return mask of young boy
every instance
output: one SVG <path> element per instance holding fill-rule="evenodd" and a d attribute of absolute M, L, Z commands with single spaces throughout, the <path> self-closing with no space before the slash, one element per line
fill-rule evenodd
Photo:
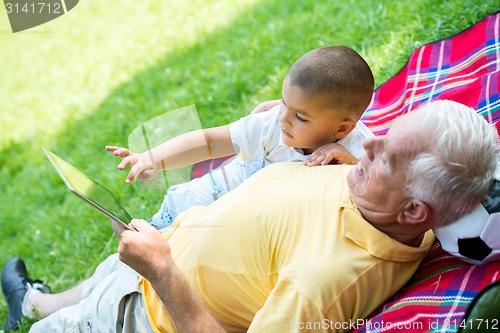
<path fill-rule="evenodd" d="M 176 216 L 193 205 L 207 205 L 238 185 L 258 170 L 271 163 L 289 161 L 304 161 L 305 166 L 325 165 L 333 160 L 338 163 L 355 164 L 363 153 L 362 142 L 373 135 L 364 124 L 358 121 L 371 100 L 374 84 L 372 72 L 362 57 L 351 49 L 343 46 L 330 46 L 311 51 L 295 62 L 284 79 L 281 103 L 267 112 L 253 113 L 231 124 L 187 133 L 174 138 L 142 154 L 133 153 L 129 149 L 106 145 L 107 150 L 124 159 L 117 167 L 121 170 L 128 166 L 132 167 L 125 182 L 131 183 L 134 178 L 151 179 L 159 171 L 191 164 L 204 160 L 237 154 L 236 158 L 198 179 L 171 187 L 166 194 L 160 209 L 150 221 L 158 230 L 171 224 Z"/>

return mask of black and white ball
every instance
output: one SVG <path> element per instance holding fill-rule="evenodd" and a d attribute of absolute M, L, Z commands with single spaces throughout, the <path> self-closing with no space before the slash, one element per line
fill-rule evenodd
<path fill-rule="evenodd" d="M 474 211 L 451 224 L 447 226 L 434 229 L 434 233 L 439 240 L 443 249 L 453 255 L 467 262 L 474 264 L 480 264 L 500 260 L 500 181 L 496 179 L 487 197 Z"/>

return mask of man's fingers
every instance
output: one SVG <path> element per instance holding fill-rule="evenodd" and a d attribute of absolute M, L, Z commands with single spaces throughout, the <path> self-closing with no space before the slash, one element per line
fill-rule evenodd
<path fill-rule="evenodd" d="M 137 231 L 142 232 L 148 232 L 152 230 L 156 231 L 157 229 L 152 226 L 151 224 L 146 221 L 142 219 L 132 219 L 131 223 L 130 223 Z"/>

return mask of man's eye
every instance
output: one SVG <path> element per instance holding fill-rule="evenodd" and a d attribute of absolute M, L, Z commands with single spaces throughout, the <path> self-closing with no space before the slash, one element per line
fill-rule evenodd
<path fill-rule="evenodd" d="M 382 161 L 385 165 L 389 165 L 388 160 L 386 154 L 383 154 L 382 157 Z"/>

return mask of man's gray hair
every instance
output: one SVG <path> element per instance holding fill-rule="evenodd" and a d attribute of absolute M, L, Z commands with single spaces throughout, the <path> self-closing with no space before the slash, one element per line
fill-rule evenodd
<path fill-rule="evenodd" d="M 473 109 L 456 102 L 444 100 L 430 103 L 420 109 L 423 127 L 433 129 L 434 133 L 431 137 L 436 139 L 430 144 L 430 151 L 419 155 L 411 162 L 408 172 L 407 186 L 410 194 L 430 205 L 432 209 L 439 226 L 447 225 L 468 213 L 485 197 L 492 183 L 498 157 L 498 136 L 495 128 Z"/>

